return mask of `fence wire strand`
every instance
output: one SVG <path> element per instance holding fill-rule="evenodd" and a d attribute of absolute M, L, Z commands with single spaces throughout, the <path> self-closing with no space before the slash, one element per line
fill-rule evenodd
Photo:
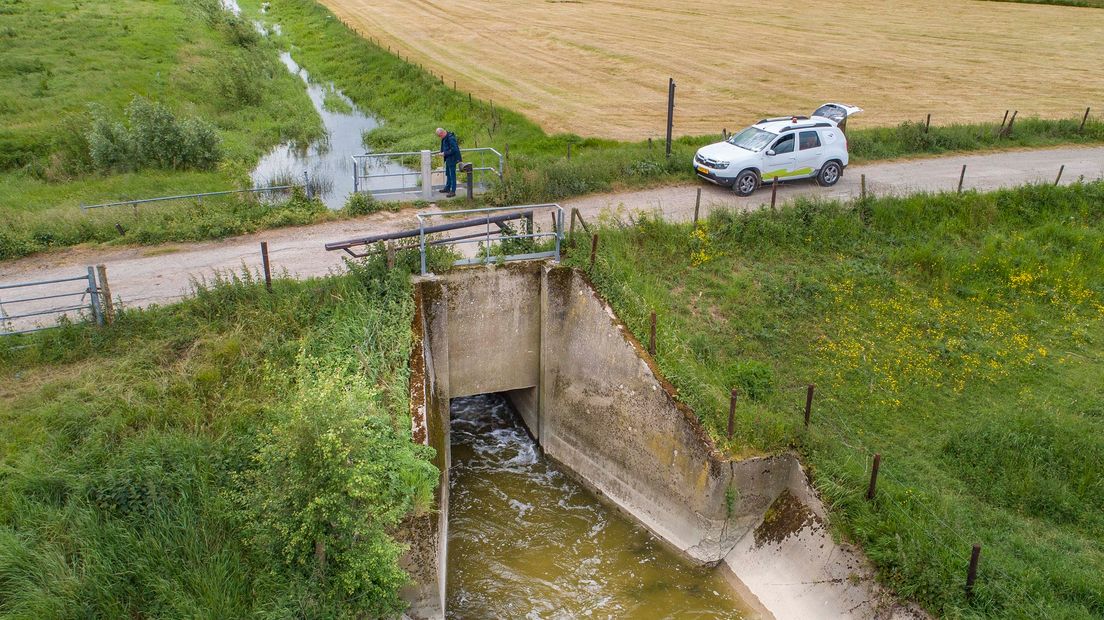
<path fill-rule="evenodd" d="M 961 549 L 971 549 L 973 544 L 928 505 L 914 502 L 907 506 L 888 493 L 881 493 L 878 500 L 902 515 L 920 532 L 932 532 L 930 524 L 937 525 L 936 533 L 928 538 L 953 559 L 963 562 L 964 566 L 969 563 L 971 553 Z M 847 440 L 859 436 L 845 420 L 821 415 L 810 425 L 825 429 L 832 439 L 851 451 L 843 455 L 849 469 L 851 454 L 863 455 L 865 475 L 870 475 L 874 453 L 864 446 L 854 444 Z M 1012 602 L 1017 595 L 1030 604 L 1044 617 L 1050 617 L 1041 603 L 1026 588 L 1007 590 L 1020 581 L 993 561 L 983 563 L 984 570 L 996 577 L 998 581 L 986 580 L 992 588 L 1004 590 L 1007 598 Z M 632 289 L 624 282 L 618 282 L 620 297 L 630 303 L 634 321 L 644 322 L 654 309 L 643 296 Z M 692 349 L 684 339 L 669 330 L 662 332 L 662 341 L 675 347 L 663 347 L 664 355 L 669 351 L 692 357 Z M 879 470 L 879 478 L 899 488 L 913 488 L 893 472 L 893 464 L 882 461 Z M 823 386 L 816 386 L 816 393 L 820 402 L 829 402 L 843 408 L 849 405 L 831 394 L 826 394 Z M 930 516 L 929 526 L 922 525 L 912 514 L 916 508 Z M 609 264 L 599 251 L 595 261 L 596 271 Z M 846 476 L 832 482 L 846 493 L 848 486 Z M 784 386 L 779 390 L 806 389 L 810 383 Z M 957 550 L 945 541 L 953 540 L 963 547 Z M 661 336 L 657 333 L 657 359 L 660 355 L 658 343 Z M 989 543 L 989 549 L 1000 550 L 996 546 Z M 799 410 L 804 412 L 803 403 L 798 403 Z M 884 513 L 882 519 L 888 519 Z"/>

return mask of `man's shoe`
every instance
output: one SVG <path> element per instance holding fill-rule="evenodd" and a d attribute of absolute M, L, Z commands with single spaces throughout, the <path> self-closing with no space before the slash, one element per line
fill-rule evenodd
<path fill-rule="evenodd" d="M 446 197 L 451 198 L 456 196 L 456 193 L 454 192 L 450 192 L 445 194 Z"/>

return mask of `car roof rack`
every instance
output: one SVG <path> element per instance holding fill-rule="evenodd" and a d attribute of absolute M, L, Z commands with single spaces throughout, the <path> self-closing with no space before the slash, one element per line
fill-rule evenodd
<path fill-rule="evenodd" d="M 755 124 L 760 124 L 768 122 L 790 121 L 795 119 L 800 120 L 809 120 L 809 116 L 788 116 L 784 117 L 763 118 Z"/>
<path fill-rule="evenodd" d="M 824 127 L 833 127 L 834 125 L 829 122 L 818 122 L 813 124 L 798 125 L 785 127 L 780 129 L 778 133 L 783 133 L 797 130 Z"/>

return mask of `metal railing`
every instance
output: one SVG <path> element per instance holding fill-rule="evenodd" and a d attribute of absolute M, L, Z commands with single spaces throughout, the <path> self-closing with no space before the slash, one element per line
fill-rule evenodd
<path fill-rule="evenodd" d="M 38 325 L 26 320 L 51 315 L 61 316 L 69 312 L 89 310 L 95 323 L 102 325 L 104 321 L 104 315 L 100 300 L 100 292 L 94 267 L 88 267 L 86 274 L 64 278 L 0 285 L 0 291 L 16 291 L 23 289 L 76 282 L 82 283 L 84 288 L 75 291 L 57 290 L 46 291 L 32 296 L 9 299 L 0 298 L 0 336 L 5 336 L 31 333 L 54 327 L 57 325 Z M 75 303 L 54 301 L 79 296 L 80 300 Z M 15 314 L 9 314 L 8 309 L 13 306 L 19 307 Z M 21 328 L 16 320 L 29 325 Z M 86 302 L 85 296 L 90 297 Z"/>
<path fill-rule="evenodd" d="M 419 194 L 422 199 L 430 200 L 434 189 L 443 188 L 443 184 L 433 185 L 434 175 L 444 175 L 445 167 L 433 168 L 433 159 L 439 152 L 424 150 L 413 152 L 369 153 L 351 156 L 354 192 L 365 192 L 382 196 L 396 194 Z M 464 161 L 473 164 L 471 172 L 476 175 L 475 183 L 484 190 L 489 186 L 488 178 L 491 173 L 498 179 L 502 178 L 505 161 L 503 155 L 493 147 L 460 148 Z M 395 186 L 371 189 L 372 180 L 398 178 L 399 182 Z M 414 169 L 402 164 L 402 160 L 418 157 L 419 169 Z M 470 157 L 475 157 L 479 161 L 473 161 Z"/>
<path fill-rule="evenodd" d="M 459 259 L 453 263 L 458 266 L 489 263 L 493 260 L 509 261 L 553 258 L 559 262 L 564 226 L 564 214 L 562 206 L 554 203 L 485 208 L 416 214 L 419 224 L 419 245 L 421 256 L 421 275 L 427 275 L 427 247 L 431 245 L 458 245 L 472 243 L 483 243 L 482 256 Z M 485 218 L 474 218 L 468 221 L 467 227 L 484 226 L 485 232 L 452 238 L 435 239 L 427 242 L 427 233 L 431 233 L 431 227 L 426 227 L 426 221 L 435 217 L 445 217 L 468 214 L 484 214 Z M 534 239 L 551 238 L 555 239 L 554 250 L 505 255 L 497 255 L 492 258 L 491 251 L 492 243 L 518 239 Z M 536 231 L 534 223 L 534 211 L 547 210 L 551 212 L 554 230 L 542 233 Z M 526 232 L 512 233 L 499 222 L 504 219 L 525 219 L 528 223 Z M 491 216 L 490 213 L 513 211 L 517 217 Z M 500 224 L 492 229 L 492 223 Z"/>
<path fill-rule="evenodd" d="M 298 187 L 305 188 L 308 194 L 308 198 L 311 198 L 311 185 L 305 171 L 303 184 L 284 185 L 259 188 L 252 188 L 167 196 L 112 202 L 93 205 L 80 204 L 81 211 L 110 207 L 129 206 L 136 207 L 141 204 L 167 201 L 193 199 L 201 200 L 206 197 L 210 197 L 248 193 L 258 193 L 288 191 Z"/>

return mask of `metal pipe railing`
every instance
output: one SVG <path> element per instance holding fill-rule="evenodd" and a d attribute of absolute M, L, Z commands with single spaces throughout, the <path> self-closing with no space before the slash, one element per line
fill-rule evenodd
<path fill-rule="evenodd" d="M 374 162 L 418 156 L 422 158 L 438 156 L 440 151 L 426 151 L 412 152 L 368 153 L 352 156 L 353 180 L 354 192 L 367 191 L 379 195 L 414 192 L 438 186 L 432 185 L 432 178 L 425 178 L 427 170 L 430 177 L 444 172 L 444 168 L 431 168 L 423 161 L 421 169 L 409 169 L 404 166 L 400 172 L 388 172 L 370 173 L 369 168 Z M 478 153 L 480 165 L 473 168 L 472 173 L 494 173 L 499 180 L 503 176 L 505 161 L 503 154 L 491 147 L 477 147 L 473 148 L 460 148 L 461 154 L 473 155 Z M 404 180 L 399 187 L 390 187 L 379 189 L 368 189 L 367 185 L 371 180 L 391 178 L 400 177 Z M 489 154 L 497 158 L 497 166 L 487 165 L 484 159 Z M 414 186 L 407 185 L 405 179 L 409 175 L 417 182 Z M 479 184 L 486 187 L 486 181 L 481 179 Z"/>
<path fill-rule="evenodd" d="M 274 191 L 284 191 L 299 187 L 303 187 L 303 185 L 286 185 L 284 186 L 276 186 L 261 188 L 253 188 L 179 195 L 122 201 L 92 205 L 80 205 L 81 211 L 86 211 L 92 209 L 129 205 L 133 206 L 141 204 L 165 201 L 178 200 L 245 193 L 254 193 Z"/>
<path fill-rule="evenodd" d="M 550 257 L 560 260 L 561 243 L 563 232 L 563 208 L 557 203 L 545 203 L 532 205 L 480 208 L 442 212 L 416 213 L 419 224 L 419 243 L 422 275 L 427 275 L 427 250 L 426 233 L 432 234 L 434 227 L 425 227 L 426 218 L 479 213 L 489 213 L 508 210 L 520 210 L 530 216 L 537 210 L 548 209 L 553 211 L 555 231 L 547 233 L 528 233 L 507 235 L 500 232 L 494 234 L 494 240 L 501 242 L 512 239 L 528 238 L 532 239 L 554 237 L 555 241 L 555 251 L 502 256 L 502 261 L 530 259 Z M 492 235 L 490 227 L 492 216 L 475 220 L 467 220 L 468 227 L 485 223 L 486 229 L 482 241 L 484 245 L 484 254 L 482 262 L 489 262 Z M 445 239 L 440 240 L 442 245 L 467 243 L 478 241 L 478 236 L 469 235 L 455 241 Z M 460 259 L 453 264 L 473 264 L 473 259 Z"/>

